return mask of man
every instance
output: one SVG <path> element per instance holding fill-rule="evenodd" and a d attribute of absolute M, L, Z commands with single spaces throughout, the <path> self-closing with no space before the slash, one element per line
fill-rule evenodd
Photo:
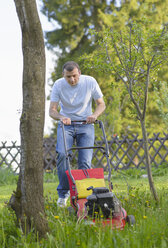
<path fill-rule="evenodd" d="M 83 147 L 88 146 L 94 146 L 94 126 L 93 124 L 101 113 L 105 110 L 105 104 L 103 100 L 103 95 L 95 79 L 90 76 L 82 75 L 78 64 L 72 61 L 66 62 L 63 67 L 63 78 L 58 79 L 55 83 L 52 90 L 51 95 L 51 99 L 49 113 L 53 119 L 62 121 L 65 126 L 65 132 L 67 147 L 68 149 L 72 147 L 74 138 L 76 140 L 77 146 Z M 57 130 L 57 143 L 56 148 L 57 154 L 57 167 L 59 182 L 57 189 L 59 197 L 57 204 L 58 206 L 62 207 L 66 206 L 66 203 L 69 196 L 69 186 L 67 177 L 65 171 L 67 170 L 67 166 L 64 147 L 63 135 L 60 123 L 59 122 Z M 93 153 L 92 149 L 80 149 L 78 155 L 78 169 L 87 169 L 91 167 L 92 153 Z M 92 111 L 92 99 L 94 99 L 96 103 L 96 108 L 93 114 Z M 81 120 L 86 120 L 87 124 L 83 124 L 79 122 L 70 122 L 73 121 L 79 121 Z M 57 110 L 60 104 L 60 111 Z"/>

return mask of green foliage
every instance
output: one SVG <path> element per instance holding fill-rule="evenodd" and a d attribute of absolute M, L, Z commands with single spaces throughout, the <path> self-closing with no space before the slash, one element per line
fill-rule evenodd
<path fill-rule="evenodd" d="M 157 104 L 159 108 L 159 116 L 162 118 L 166 125 L 167 127 L 168 119 L 168 87 L 167 82 L 162 81 L 164 82 L 159 82 L 155 87 L 155 92 L 157 96 Z M 157 89 L 160 88 L 160 90 Z"/>
<path fill-rule="evenodd" d="M 80 3 L 75 0 L 66 1 L 66 0 L 59 1 L 47 0 L 42 0 L 43 4 L 42 12 L 48 17 L 49 21 L 55 22 L 57 27 L 54 31 L 46 32 L 47 47 L 50 49 L 56 50 L 55 47 L 59 51 L 55 54 L 58 56 L 57 65 L 55 69 L 56 75 L 53 74 L 54 78 L 60 77 L 62 70 L 62 65 L 68 60 L 78 60 L 79 55 L 87 51 L 89 53 L 94 50 L 94 42 L 90 39 L 89 28 L 96 29 L 97 31 L 101 29 L 102 22 L 99 18 L 99 9 L 104 13 L 110 13 L 111 9 L 111 5 L 114 6 L 113 0 L 108 1 L 100 1 L 84 0 Z"/>
<path fill-rule="evenodd" d="M 168 19 L 168 17 L 166 11 L 168 7 L 167 6 L 167 0 L 156 0 L 158 1 L 148 0 L 145 1 L 141 0 L 140 1 L 134 0 L 129 0 L 127 1 L 121 1 L 121 5 L 120 8 L 114 9 L 112 14 L 106 14 L 100 11 L 100 17 L 103 21 L 104 25 L 107 27 L 113 27 L 113 29 L 118 30 L 118 29 L 122 30 L 128 22 L 129 20 L 134 21 L 138 21 L 138 22 L 145 18 L 149 20 L 151 24 L 151 28 L 160 29 L 160 25 L 165 24 L 167 23 Z"/>
<path fill-rule="evenodd" d="M 128 94 L 130 98 L 127 98 L 127 104 L 124 109 L 126 111 L 128 105 L 127 118 L 131 115 L 135 119 L 136 115 L 141 121 L 145 119 L 148 93 L 152 86 L 150 82 L 156 81 L 157 71 L 161 68 L 161 64 L 168 59 L 168 38 L 167 25 L 158 31 L 152 28 L 146 20 L 144 20 L 140 23 L 130 21 L 122 30 L 118 31 L 112 28 L 108 28 L 101 32 L 91 31 L 92 36 L 97 36 L 98 44 L 99 48 L 92 53 L 94 54 L 84 54 L 81 58 L 86 68 L 97 71 L 101 71 L 102 73 L 111 75 L 115 80 L 111 86 L 119 87 L 121 91 L 121 96 Z M 124 84 L 125 90 L 122 89 L 121 84 Z"/>
<path fill-rule="evenodd" d="M 130 1 L 126 1 L 120 5 L 122 7 L 118 10 L 114 10 L 113 14 L 105 14 L 102 12 L 100 12 L 100 17 L 104 22 L 104 27 L 110 27 L 116 31 L 123 30 L 128 21 L 135 21 L 139 23 L 146 19 L 150 27 L 150 28 L 154 30 L 153 34 L 155 34 L 155 30 L 158 31 L 163 25 L 167 23 L 168 17 L 165 10 L 167 9 L 168 4 L 167 0 L 154 1 L 150 0 L 146 1 L 139 1 L 134 0 Z M 149 101 L 148 100 L 148 105 L 146 123 L 148 130 L 151 134 L 155 130 L 161 131 L 166 129 L 166 123 L 163 123 L 163 118 L 165 115 L 165 106 L 161 116 L 160 111 L 158 106 L 156 103 L 156 96 L 153 91 L 153 87 L 150 87 L 149 90 L 150 93 L 148 97 Z M 123 122 L 122 125 L 126 131 L 136 132 L 136 130 L 138 134 L 140 129 L 135 127 L 136 119 L 132 118 L 134 117 L 127 114 L 130 111 L 126 111 L 124 106 L 121 114 Z M 157 70 L 157 77 L 153 77 L 151 84 L 155 84 L 155 85 L 159 84 L 159 81 L 167 81 L 168 77 L 167 68 L 167 63 L 163 63 L 161 70 Z M 161 91 L 158 91 L 158 94 L 162 97 Z M 130 127 L 128 131 L 127 129 L 128 125 Z M 118 122 L 119 126 L 121 122 Z"/>
<path fill-rule="evenodd" d="M 45 172 L 44 173 L 43 179 L 44 183 L 47 183 L 54 182 L 58 181 L 56 169 L 52 170 L 54 171 L 48 170 Z"/>
<path fill-rule="evenodd" d="M 51 76 L 53 81 L 60 77 L 62 72 L 62 65 L 68 60 L 76 60 L 80 65 L 83 75 L 88 73 L 96 78 L 102 89 L 107 107 L 105 113 L 105 117 L 101 117 L 105 120 L 105 126 L 109 134 L 117 133 L 122 134 L 126 134 L 130 132 L 140 133 L 140 128 L 135 117 L 135 112 L 128 98 L 120 87 L 118 77 L 109 75 L 109 71 L 95 71 L 92 65 L 92 61 L 88 61 L 88 69 L 83 65 L 83 61 L 79 61 L 79 57 L 85 53 L 87 54 L 91 54 L 98 49 L 96 43 L 97 39 L 95 35 L 91 36 L 89 30 L 94 30 L 99 31 L 109 27 L 116 31 L 123 30 L 128 22 L 129 21 L 136 21 L 140 24 L 142 20 L 147 19 L 151 29 L 154 30 L 153 34 L 160 29 L 160 27 L 168 22 L 167 10 L 168 2 L 167 0 L 152 1 L 154 0 L 141 1 L 135 0 L 121 1 L 121 6 L 117 5 L 115 0 L 105 1 L 85 0 L 79 3 L 75 0 L 67 1 L 63 0 L 59 1 L 47 0 L 42 0 L 43 6 L 42 11 L 55 26 L 55 30 L 46 33 L 46 46 L 56 52 L 56 64 Z M 160 110 L 156 102 L 155 94 L 153 92 L 153 87 L 150 87 L 150 90 L 147 113 L 147 122 L 148 132 L 152 133 L 156 130 L 160 131 L 165 129 L 165 125 L 162 118 L 157 118 Z M 167 66 L 165 62 L 162 66 L 162 70 L 158 71 L 157 79 L 167 81 L 168 77 Z M 151 83 L 157 84 L 159 80 L 155 80 Z M 53 125 L 53 133 L 55 133 L 55 125 Z M 154 48 L 156 44 L 154 42 L 152 46 Z M 139 85 L 139 93 L 141 93 Z"/>
<path fill-rule="evenodd" d="M 139 169 L 141 170 L 134 168 L 130 168 L 126 170 L 124 170 L 112 171 L 112 178 L 116 178 L 121 177 L 125 179 L 125 180 L 129 180 L 135 178 L 135 179 L 144 178 L 142 177 L 147 178 L 147 173 L 146 169 Z M 163 163 L 157 167 L 156 166 L 152 164 L 152 174 L 154 177 L 159 176 L 167 176 L 168 174 L 168 165 L 167 163 Z"/>
<path fill-rule="evenodd" d="M 162 163 L 164 164 L 159 165 L 157 168 L 153 166 L 152 169 L 152 173 L 154 177 L 159 176 L 166 176 L 168 173 L 168 164 L 166 163 Z"/>

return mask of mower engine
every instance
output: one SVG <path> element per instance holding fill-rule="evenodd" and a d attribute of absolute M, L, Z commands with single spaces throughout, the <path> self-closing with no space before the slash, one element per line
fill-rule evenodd
<path fill-rule="evenodd" d="M 93 188 L 92 186 L 86 189 L 88 190 L 92 190 L 92 195 L 90 195 L 86 198 L 87 200 L 86 204 L 85 202 L 86 209 L 87 207 L 88 215 L 91 217 L 95 217 L 100 215 L 101 213 L 106 218 L 110 218 L 108 217 L 113 216 L 116 214 L 120 212 L 121 206 L 120 208 L 120 203 L 119 201 L 114 194 L 115 193 L 109 192 L 109 189 L 105 187 L 99 187 Z"/>

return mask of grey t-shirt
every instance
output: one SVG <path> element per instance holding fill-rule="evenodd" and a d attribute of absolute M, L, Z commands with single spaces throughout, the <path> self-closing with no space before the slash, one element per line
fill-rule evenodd
<path fill-rule="evenodd" d="M 72 86 L 63 78 L 58 79 L 54 84 L 51 94 L 51 101 L 54 102 L 59 102 L 61 108 L 60 110 L 60 114 L 64 116 L 68 117 L 72 120 L 86 120 L 87 116 L 88 116 L 92 114 L 92 99 L 96 100 L 102 97 L 103 97 L 103 95 L 97 82 L 93 77 L 84 75 L 80 75 L 79 81 L 77 85 L 73 86 Z"/>

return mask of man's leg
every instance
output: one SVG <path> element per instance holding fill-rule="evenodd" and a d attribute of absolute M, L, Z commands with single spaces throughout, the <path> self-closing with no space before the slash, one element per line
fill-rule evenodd
<path fill-rule="evenodd" d="M 68 168 L 67 167 L 66 157 L 64 153 L 58 153 L 57 158 L 57 170 L 58 174 L 59 184 L 57 188 L 58 194 L 60 199 L 61 198 L 67 198 L 69 195 L 69 185 L 67 176 L 65 172 Z"/>
<path fill-rule="evenodd" d="M 67 162 L 66 159 L 64 144 L 62 127 L 59 125 L 58 124 L 57 133 L 57 141 L 56 150 L 58 154 L 57 157 L 57 169 L 59 181 L 59 184 L 57 188 L 59 198 L 67 198 L 69 195 L 69 185 L 67 176 L 65 172 L 68 168 Z M 64 126 L 65 131 L 65 135 L 66 139 L 67 147 L 68 148 L 72 147 L 73 143 L 73 130 L 71 126 Z"/>
<path fill-rule="evenodd" d="M 94 130 L 94 125 L 90 124 L 85 124 L 87 125 L 78 125 L 76 135 L 77 146 L 82 147 L 94 146 L 94 137 L 95 139 Z M 91 168 L 91 164 L 93 152 L 93 149 L 81 149 L 83 150 L 79 150 L 78 159 L 78 169 L 86 169 Z"/>

